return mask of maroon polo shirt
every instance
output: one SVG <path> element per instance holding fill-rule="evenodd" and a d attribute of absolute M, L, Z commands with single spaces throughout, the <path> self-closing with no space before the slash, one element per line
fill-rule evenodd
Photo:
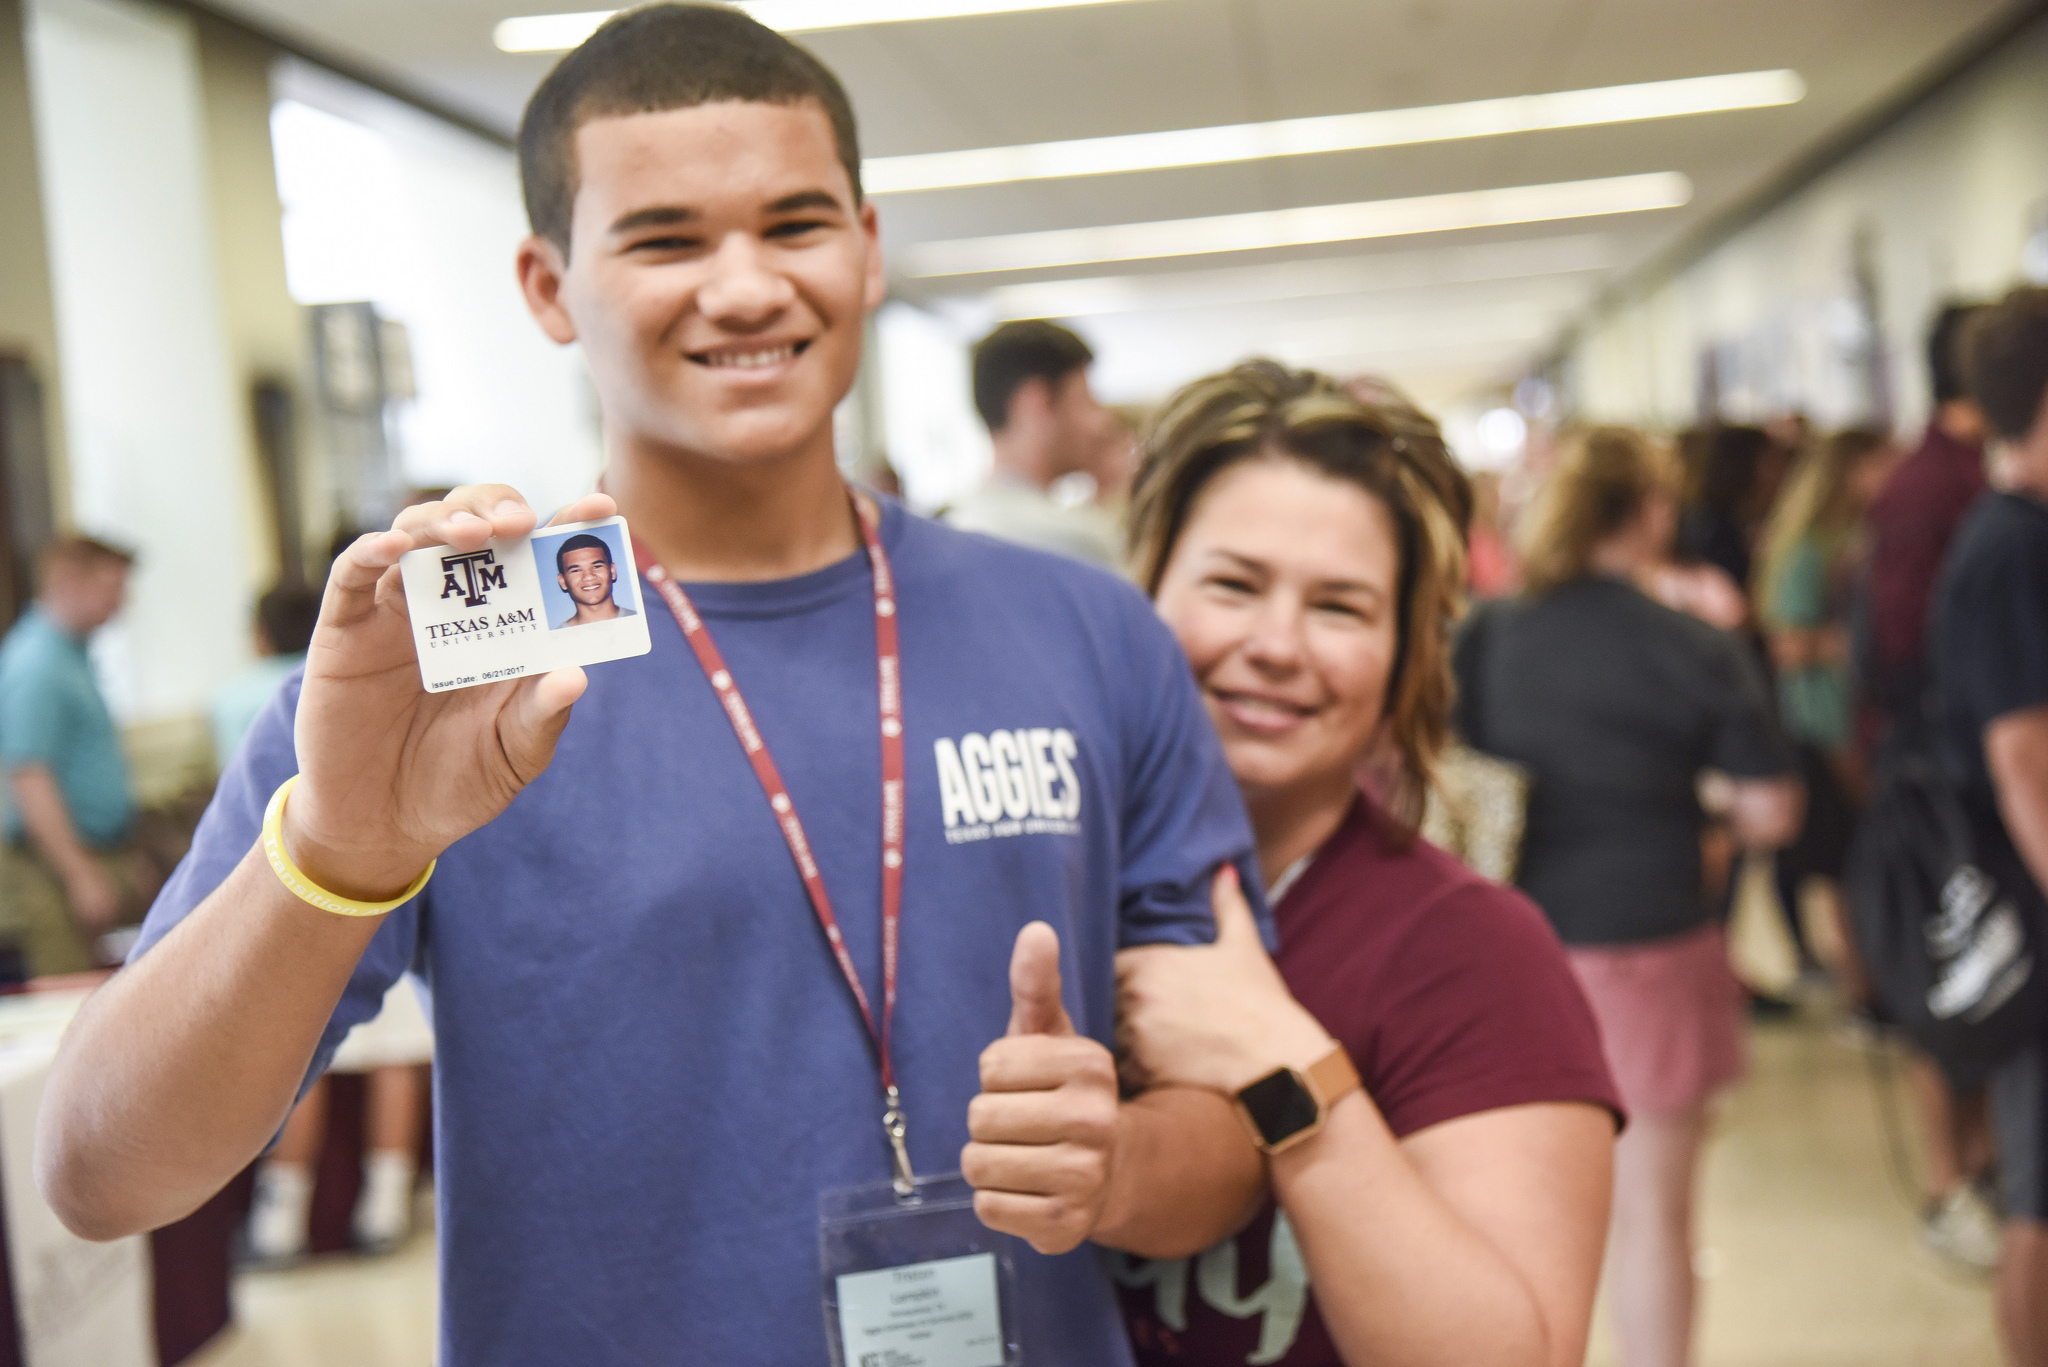
<path fill-rule="evenodd" d="M 1944 556 L 1965 512 L 1986 487 L 1983 446 L 1959 441 L 1930 424 L 1919 447 L 1899 466 L 1868 513 L 1873 669 L 1865 685 L 1870 699 L 1890 717 L 1917 703 L 1924 680 L 1926 631 L 1933 588 Z"/>
<path fill-rule="evenodd" d="M 1349 1051 L 1369 1093 L 1397 1138 L 1486 1109 L 1542 1102 L 1591 1102 L 1621 1113 L 1596 1026 L 1554 932 L 1535 905 L 1518 892 L 1487 881 L 1435 845 L 1396 838 L 1383 811 L 1363 798 L 1275 908 L 1281 940 L 1277 962 L 1292 992 Z M 1270 1202 L 1241 1234 L 1193 1259 L 1148 1262 L 1109 1254 L 1140 1367 L 1243 1367 L 1247 1362 L 1295 1367 L 1343 1367 L 1319 1314 L 1292 1234 Z"/>

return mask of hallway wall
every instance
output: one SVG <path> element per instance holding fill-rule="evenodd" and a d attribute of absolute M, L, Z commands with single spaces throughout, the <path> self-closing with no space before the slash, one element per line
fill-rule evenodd
<path fill-rule="evenodd" d="M 1889 129 L 1670 278 L 1625 290 L 1583 325 L 1567 347 L 1563 376 L 1571 409 L 1584 418 L 1680 427 L 1699 418 L 1704 373 L 1717 371 L 1723 415 L 1741 420 L 1798 406 L 1828 425 L 1888 414 L 1901 431 L 1916 431 L 1929 409 L 1922 338 L 1933 313 L 1949 297 L 1990 297 L 2018 282 L 2030 264 L 2036 279 L 2048 280 L 2048 18 L 2037 20 Z M 1875 334 L 1863 303 L 1874 296 Z"/>

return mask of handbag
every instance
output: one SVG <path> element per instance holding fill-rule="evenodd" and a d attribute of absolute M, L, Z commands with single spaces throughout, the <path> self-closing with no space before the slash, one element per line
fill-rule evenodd
<path fill-rule="evenodd" d="M 2048 1010 L 2048 992 L 2038 960 L 2045 900 L 2009 840 L 1979 841 L 1953 782 L 1927 748 L 1901 746 L 1880 761 L 1871 800 L 1851 847 L 1844 882 L 1857 945 L 1877 997 L 1906 1035 L 1943 1065 L 1967 1070 L 1995 1064 L 2038 1037 Z"/>
<path fill-rule="evenodd" d="M 1533 777 L 1526 768 L 1488 752 L 1483 691 L 1493 635 L 1500 617 L 1513 609 L 1508 599 L 1481 602 L 1470 610 L 1453 643 L 1453 667 L 1458 691 L 1452 720 L 1457 739 L 1438 760 L 1425 806 L 1421 834 L 1484 876 L 1504 884 L 1512 884 L 1518 868 Z"/>

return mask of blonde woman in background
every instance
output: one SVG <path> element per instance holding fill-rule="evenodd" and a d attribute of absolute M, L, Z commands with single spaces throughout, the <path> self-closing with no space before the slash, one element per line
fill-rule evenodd
<path fill-rule="evenodd" d="M 1827 922 L 1822 931 L 1835 948 L 1846 944 L 1839 886 L 1865 782 L 1865 759 L 1858 744 L 1851 670 L 1851 603 L 1853 583 L 1861 566 L 1864 516 L 1895 468 L 1900 452 L 1887 435 L 1864 428 L 1837 432 L 1809 450 L 1789 478 L 1767 522 L 1760 545 L 1753 591 L 1757 617 L 1775 667 L 1780 724 L 1798 749 L 1808 801 L 1799 837 L 1776 855 L 1775 874 L 1780 899 L 1801 949 L 1810 947 L 1800 913 L 1803 898 L 1814 898 Z M 1854 965 L 1824 942 L 1810 945 L 1838 971 L 1854 976 Z M 1860 981 L 1850 981 L 1851 990 L 1861 996 Z"/>
<path fill-rule="evenodd" d="M 1683 1367 L 1690 1359 L 1694 1295 L 1692 1235 L 1693 1190 L 1710 1099 L 1744 1068 L 1741 1007 L 1722 932 L 1702 887 L 1699 775 L 1710 767 L 1734 776 L 1731 825 L 1748 847 L 1779 846 L 1797 830 L 1800 802 L 1792 755 L 1775 726 L 1769 695 L 1754 660 L 1735 636 L 1652 600 L 1645 587 L 1668 553 L 1676 524 L 1678 468 L 1670 453 L 1632 429 L 1597 428 L 1570 435 L 1524 522 L 1524 596 L 1476 609 L 1457 643 L 1458 727 L 1469 744 L 1526 767 L 1533 780 L 1517 882 L 1551 918 L 1591 1004 L 1630 1124 L 1617 1144 L 1613 1211 L 1606 1275 L 1624 1367 Z"/>

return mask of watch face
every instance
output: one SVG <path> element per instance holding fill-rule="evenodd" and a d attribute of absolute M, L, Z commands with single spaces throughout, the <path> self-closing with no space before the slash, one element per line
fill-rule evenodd
<path fill-rule="evenodd" d="M 1247 1086 L 1237 1095 L 1266 1145 L 1276 1145 L 1316 1124 L 1320 1118 L 1317 1102 L 1292 1071 L 1283 1068 Z"/>

